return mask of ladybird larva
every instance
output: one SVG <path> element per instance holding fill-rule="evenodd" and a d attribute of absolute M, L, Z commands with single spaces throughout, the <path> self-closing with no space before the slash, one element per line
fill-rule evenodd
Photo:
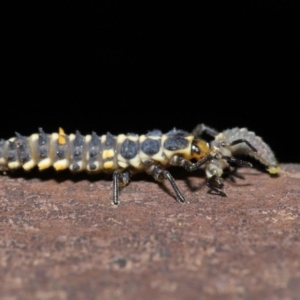
<path fill-rule="evenodd" d="M 42 170 L 52 167 L 58 171 L 68 169 L 72 172 L 85 171 L 92 174 L 102 172 L 111 173 L 113 178 L 113 205 L 119 205 L 119 189 L 129 183 L 131 175 L 138 172 L 145 172 L 153 176 L 156 181 L 168 180 L 176 195 L 177 201 L 181 203 L 187 202 L 177 186 L 173 177 L 166 169 L 171 166 L 178 166 L 192 172 L 202 167 L 206 168 L 207 186 L 221 195 L 226 195 L 221 189 L 223 185 L 222 178 L 223 170 L 233 164 L 245 166 L 252 166 L 248 162 L 233 158 L 237 153 L 247 154 L 252 156 L 268 167 L 270 173 L 279 173 L 279 168 L 273 152 L 259 137 L 245 129 L 234 128 L 230 130 L 226 130 L 219 134 L 213 129 L 201 124 L 191 133 L 181 130 L 174 129 L 164 134 L 158 130 L 153 130 L 144 135 L 130 134 L 120 134 L 116 136 L 109 133 L 99 136 L 94 131 L 91 135 L 82 136 L 78 130 L 75 134 L 66 135 L 61 127 L 58 133 L 47 134 L 39 127 L 39 132 L 26 137 L 18 133 L 7 141 L 0 139 L 0 171 L 4 172 L 22 167 L 26 172 L 36 167 Z M 210 144 L 200 137 L 205 130 L 216 137 Z"/>

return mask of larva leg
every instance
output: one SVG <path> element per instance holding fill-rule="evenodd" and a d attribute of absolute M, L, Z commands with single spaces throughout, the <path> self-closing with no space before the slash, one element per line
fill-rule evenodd
<path fill-rule="evenodd" d="M 244 180 L 245 180 L 245 177 L 241 174 L 240 174 L 237 172 L 238 168 L 237 166 L 233 167 L 230 167 L 228 174 L 229 179 L 233 182 L 236 183 L 236 179 L 234 178 L 238 178 Z"/>
<path fill-rule="evenodd" d="M 196 138 L 197 138 L 201 137 L 203 133 L 205 133 L 212 137 L 214 137 L 218 135 L 219 133 L 217 130 L 204 124 L 198 124 L 192 132 L 192 135 Z"/>
<path fill-rule="evenodd" d="M 128 171 L 125 171 L 121 173 L 118 171 L 114 171 L 113 176 L 113 204 L 115 205 L 119 205 L 119 194 L 120 188 L 125 186 L 129 184 L 130 180 L 130 176 Z"/>
<path fill-rule="evenodd" d="M 148 174 L 150 170 L 150 172 L 154 178 L 155 180 L 160 182 L 164 180 L 165 179 L 169 181 L 176 195 L 176 198 L 179 203 L 185 203 L 186 201 L 175 182 L 174 178 L 172 176 L 169 171 L 165 170 L 162 170 L 159 165 L 154 165 L 156 166 L 151 166 L 148 171 Z"/>
<path fill-rule="evenodd" d="M 174 156 L 171 161 L 173 165 L 181 166 L 187 170 L 188 171 L 194 171 L 200 168 L 200 166 L 209 161 L 215 158 L 213 155 L 209 154 L 196 163 L 191 163 L 193 162 L 184 159 L 183 157 L 179 156 Z M 223 186 L 223 179 L 219 177 L 216 174 L 209 178 L 207 182 L 207 186 L 212 190 L 216 192 L 222 196 L 227 196 L 226 193 L 219 189 Z M 242 162 L 245 164 L 249 164 L 248 162 L 240 161 L 241 160 L 232 159 L 232 161 Z"/>
<path fill-rule="evenodd" d="M 207 186 L 212 190 L 216 192 L 220 195 L 226 197 L 227 195 L 226 193 L 219 189 L 223 186 L 223 182 L 222 178 L 218 177 L 217 175 L 213 175 L 212 177 L 207 180 Z M 217 184 L 217 188 L 216 186 Z"/>
<path fill-rule="evenodd" d="M 190 162 L 192 161 L 187 160 L 180 156 L 173 156 L 171 160 L 171 165 L 184 167 L 183 168 L 190 172 L 194 171 L 200 168 L 202 165 L 211 160 L 215 157 L 214 156 L 210 154 L 208 154 L 203 158 L 195 163 Z"/>
<path fill-rule="evenodd" d="M 252 167 L 252 164 L 249 162 L 242 160 L 226 156 L 222 156 L 222 158 L 226 160 L 229 163 L 233 163 L 241 167 Z"/>
<path fill-rule="evenodd" d="M 232 146 L 242 143 L 246 143 L 251 150 L 255 152 L 259 152 L 258 151 L 250 142 L 245 139 L 237 139 L 230 143 L 230 146 Z"/>

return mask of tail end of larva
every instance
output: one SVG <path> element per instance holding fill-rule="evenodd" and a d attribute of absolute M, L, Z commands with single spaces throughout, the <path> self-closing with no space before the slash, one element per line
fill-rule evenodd
<path fill-rule="evenodd" d="M 277 165 L 275 166 L 271 166 L 267 168 L 269 169 L 267 169 L 271 176 L 272 175 L 278 175 L 280 172 L 281 171 L 279 166 Z"/>

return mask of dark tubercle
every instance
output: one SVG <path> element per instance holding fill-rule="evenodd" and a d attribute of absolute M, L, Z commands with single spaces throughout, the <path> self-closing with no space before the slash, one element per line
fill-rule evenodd
<path fill-rule="evenodd" d="M 47 135 L 43 130 L 42 128 L 39 128 L 39 137 L 38 142 L 39 146 L 45 145 L 47 142 Z"/>
<path fill-rule="evenodd" d="M 188 140 L 184 137 L 188 136 L 188 133 L 182 130 L 177 130 L 174 128 L 173 130 L 167 133 L 168 138 L 165 140 L 164 144 L 164 148 L 171 151 L 174 151 L 186 148 L 189 144 Z"/>
<path fill-rule="evenodd" d="M 84 143 L 84 138 L 80 133 L 79 131 L 76 131 L 76 133 L 73 145 L 74 149 L 73 150 L 73 158 L 77 161 L 81 160 L 82 156 L 83 148 L 82 150 Z M 73 170 L 75 166 L 74 164 L 73 168 Z M 79 165 L 78 168 L 79 170 Z"/>
<path fill-rule="evenodd" d="M 110 149 L 114 144 L 114 136 L 108 132 L 107 133 L 105 143 L 105 145 L 104 143 L 106 149 Z"/>
<path fill-rule="evenodd" d="M 22 164 L 30 160 L 31 156 L 30 150 L 28 146 L 28 143 L 27 138 L 16 132 L 16 141 L 19 157 L 19 158 Z"/>
<path fill-rule="evenodd" d="M 160 146 L 160 144 L 158 140 L 152 140 L 154 139 L 147 138 L 142 144 L 141 148 L 144 153 L 150 156 L 151 156 L 159 152 Z"/>
<path fill-rule="evenodd" d="M 131 159 L 135 157 L 137 153 L 137 148 L 136 143 L 128 139 L 127 139 L 123 142 L 120 153 L 125 159 Z"/>
<path fill-rule="evenodd" d="M 39 128 L 39 132 L 38 147 L 38 154 L 41 159 L 47 158 L 48 156 L 48 137 L 46 133 L 44 132 L 42 128 Z"/>

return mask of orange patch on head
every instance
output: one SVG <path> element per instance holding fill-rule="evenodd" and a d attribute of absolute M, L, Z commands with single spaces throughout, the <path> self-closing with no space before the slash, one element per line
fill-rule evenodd
<path fill-rule="evenodd" d="M 209 146 L 207 142 L 203 140 L 199 140 L 195 143 L 194 144 L 199 148 L 200 152 L 201 153 L 193 153 L 192 156 L 197 160 L 199 160 L 203 158 L 209 154 L 210 150 Z"/>

